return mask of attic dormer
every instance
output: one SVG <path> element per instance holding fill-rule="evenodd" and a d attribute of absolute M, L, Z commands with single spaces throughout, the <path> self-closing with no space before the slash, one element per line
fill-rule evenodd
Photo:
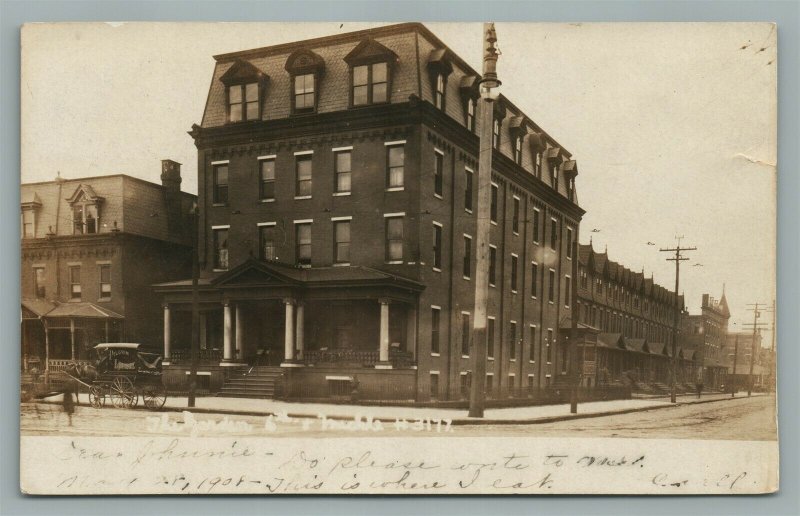
<path fill-rule="evenodd" d="M 450 50 L 445 48 L 441 48 L 432 50 L 428 60 L 427 67 L 434 97 L 434 104 L 438 109 L 445 110 L 446 106 L 446 102 L 447 80 L 453 70 L 452 61 L 452 56 Z"/>
<path fill-rule="evenodd" d="M 322 57 L 308 49 L 301 49 L 292 53 L 286 61 L 285 68 L 290 75 L 292 88 L 291 95 L 293 113 L 316 113 L 319 88 L 320 82 L 325 70 L 325 63 Z"/>
<path fill-rule="evenodd" d="M 227 114 L 226 118 L 229 123 L 256 120 L 261 119 L 261 103 L 269 77 L 250 62 L 238 58 L 231 67 L 220 77 L 220 81 L 225 85 L 226 110 Z"/>
<path fill-rule="evenodd" d="M 394 66 L 398 60 L 397 54 L 375 40 L 368 38 L 359 43 L 344 59 L 350 68 L 350 107 L 356 107 L 389 102 L 390 97 L 392 74 Z"/>
<path fill-rule="evenodd" d="M 73 234 L 93 234 L 99 232 L 100 224 L 100 209 L 104 199 L 96 194 L 92 187 L 86 184 L 80 184 L 70 197 L 66 198 L 71 207 L 73 223 Z"/>

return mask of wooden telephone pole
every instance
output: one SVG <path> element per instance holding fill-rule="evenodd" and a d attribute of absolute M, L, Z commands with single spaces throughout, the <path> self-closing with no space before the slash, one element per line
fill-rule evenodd
<path fill-rule="evenodd" d="M 483 76 L 480 82 L 481 98 L 478 104 L 479 122 L 479 163 L 477 177 L 478 198 L 477 207 L 475 301 L 472 343 L 470 353 L 472 357 L 472 375 L 470 391 L 469 417 L 483 418 L 484 414 L 487 350 L 487 308 L 489 284 L 489 250 L 491 189 L 493 105 L 492 90 L 501 84 L 497 77 L 496 66 L 499 53 L 495 45 L 497 38 L 493 23 L 485 23 L 483 29 Z"/>
<path fill-rule="evenodd" d="M 739 334 L 738 336 L 738 332 L 735 336 L 734 358 L 733 365 L 733 371 L 732 380 L 735 380 L 736 376 L 736 372 L 738 353 L 738 340 Z M 734 382 L 735 381 L 731 381 L 731 398 L 735 397 L 735 395 L 737 388 Z"/>
<path fill-rule="evenodd" d="M 766 327 L 766 323 L 758 323 L 758 318 L 760 318 L 761 312 L 766 309 L 764 307 L 765 303 L 747 304 L 747 306 L 752 306 L 748 310 L 753 311 L 753 319 L 752 328 L 753 332 L 752 336 L 748 382 L 748 389 L 747 394 L 749 398 L 752 394 L 754 366 L 756 357 L 756 353 L 760 346 L 757 348 L 756 343 L 757 332 L 761 329 Z"/>
<path fill-rule="evenodd" d="M 678 245 L 674 248 L 669 249 L 661 248 L 661 252 L 675 252 L 675 258 L 667 258 L 667 261 L 675 261 L 675 284 L 674 299 L 675 301 L 673 326 L 671 368 L 671 403 L 676 403 L 676 386 L 677 380 L 676 376 L 677 370 L 677 340 L 680 314 L 679 299 L 679 280 L 680 262 L 685 261 L 690 259 L 682 256 L 680 252 L 696 250 L 696 247 L 680 247 L 680 240 L 684 237 L 678 237 Z"/>

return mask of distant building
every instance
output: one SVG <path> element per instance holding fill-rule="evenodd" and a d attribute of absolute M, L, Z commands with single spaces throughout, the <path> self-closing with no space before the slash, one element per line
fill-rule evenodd
<path fill-rule="evenodd" d="M 754 344 L 754 334 L 750 331 L 736 332 L 727 334 L 726 342 L 723 352 L 722 364 L 727 368 L 726 383 L 735 385 L 740 389 L 746 389 L 750 381 L 750 371 L 751 358 L 755 349 L 755 357 L 753 361 L 752 378 L 754 388 L 760 389 L 766 386 L 770 379 L 771 369 L 774 365 L 771 350 L 762 347 L 762 337 L 761 332 L 756 332 Z"/>
<path fill-rule="evenodd" d="M 191 238 L 188 213 L 196 197 L 180 191 L 180 163 L 164 160 L 160 185 L 125 175 L 114 175 L 21 184 L 21 252 L 22 366 L 25 371 L 34 365 L 40 372 L 51 366 L 61 368 L 68 360 L 88 358 L 89 347 L 104 341 L 135 341 L 151 346 L 161 344 L 161 310 L 149 285 L 190 272 Z"/>
<path fill-rule="evenodd" d="M 468 393 L 475 289 L 479 74 L 421 24 L 408 23 L 214 56 L 216 61 L 203 120 L 191 132 L 198 150 L 201 279 L 200 284 L 202 373 L 211 376 L 212 390 L 233 370 L 254 364 L 271 365 L 285 378 L 286 396 L 308 399 L 350 393 L 356 381 L 363 399 L 464 399 Z M 490 271 L 488 390 L 545 386 L 566 373 L 566 347 L 559 335 L 559 324 L 570 312 L 572 246 L 582 214 L 575 187 L 578 168 L 569 151 L 502 95 L 493 105 L 493 154 Z M 165 301 L 165 358 L 168 381 L 182 381 L 188 368 L 188 341 L 175 335 L 189 320 L 191 281 L 185 278 L 156 286 Z"/>
<path fill-rule="evenodd" d="M 702 294 L 701 314 L 684 314 L 681 323 L 682 332 L 681 341 L 686 348 L 694 350 L 697 358 L 698 366 L 697 377 L 702 379 L 705 386 L 712 389 L 716 389 L 723 384 L 727 368 L 725 364 L 726 356 L 726 343 L 730 313 L 723 287 L 723 293 L 719 300 L 715 299 L 708 294 Z"/>

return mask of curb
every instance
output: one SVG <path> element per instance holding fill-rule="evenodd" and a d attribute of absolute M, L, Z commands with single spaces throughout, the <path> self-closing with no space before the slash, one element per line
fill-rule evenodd
<path fill-rule="evenodd" d="M 477 425 L 529 425 L 544 424 L 579 419 L 594 418 L 670 408 L 687 405 L 693 405 L 735 400 L 747 399 L 748 396 L 734 398 L 730 397 L 695 401 L 679 401 L 674 404 L 666 402 L 662 405 L 597 412 L 571 414 L 536 418 L 518 419 L 477 419 L 461 418 L 452 420 L 450 424 L 454 426 Z M 190 412 L 200 414 L 213 414 L 264 417 L 278 415 L 273 411 L 259 411 L 216 409 L 193 407 Z M 151 412 L 154 414 L 168 412 L 184 412 L 189 407 L 165 407 L 158 411 Z M 355 416 L 325 415 L 328 420 L 352 421 Z M 294 413 L 285 413 L 289 418 L 317 418 L 317 415 Z M 379 421 L 383 423 L 394 423 L 398 418 L 373 417 L 371 421 Z M 41 400 L 37 403 L 60 404 L 60 402 Z M 76 403 L 77 406 L 90 407 L 87 402 Z M 144 411 L 143 407 L 132 410 Z M 409 418 L 413 421 L 418 418 Z M 750 397 L 762 397 L 760 395 Z"/>

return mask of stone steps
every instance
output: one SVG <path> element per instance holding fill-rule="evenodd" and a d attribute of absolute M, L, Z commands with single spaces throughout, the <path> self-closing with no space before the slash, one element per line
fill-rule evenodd
<path fill-rule="evenodd" d="M 221 397 L 254 398 L 274 398 L 276 387 L 276 383 L 280 381 L 282 374 L 282 370 L 278 367 L 259 366 L 248 370 L 242 370 L 239 374 L 234 374 L 227 379 L 218 394 Z"/>

